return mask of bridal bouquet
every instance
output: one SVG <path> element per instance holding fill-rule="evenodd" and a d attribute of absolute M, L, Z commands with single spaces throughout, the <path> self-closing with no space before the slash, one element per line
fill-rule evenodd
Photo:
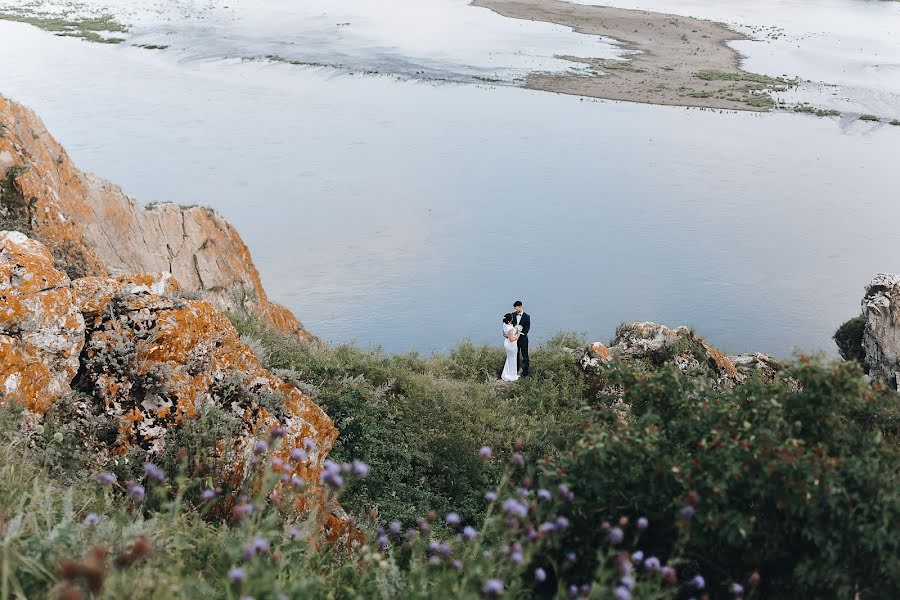
<path fill-rule="evenodd" d="M 523 326 L 521 325 L 516 325 L 515 328 L 514 328 L 517 334 L 522 334 L 523 332 Z"/>

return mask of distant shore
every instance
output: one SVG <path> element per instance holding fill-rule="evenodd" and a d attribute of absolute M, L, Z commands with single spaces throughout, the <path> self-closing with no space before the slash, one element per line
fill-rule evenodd
<path fill-rule="evenodd" d="M 589 65 L 591 73 L 530 74 L 525 87 L 539 90 L 607 99 L 656 104 L 756 111 L 769 110 L 774 103 L 765 90 L 789 87 L 793 82 L 746 72 L 740 69 L 740 56 L 726 42 L 749 39 L 717 22 L 655 12 L 573 4 L 559 0 L 472 0 L 471 5 L 489 9 L 505 17 L 554 23 L 570 27 L 580 33 L 614 38 L 625 49 L 633 51 L 626 60 L 612 60 L 589 57 L 563 56 L 568 60 Z"/>

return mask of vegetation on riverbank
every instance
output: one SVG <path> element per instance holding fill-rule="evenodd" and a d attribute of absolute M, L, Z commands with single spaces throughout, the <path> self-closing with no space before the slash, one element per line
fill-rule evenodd
<path fill-rule="evenodd" d="M 331 482 L 366 539 L 359 548 L 322 544 L 310 519 L 290 517 L 288 497 L 266 502 L 280 479 L 276 460 L 252 489 L 215 492 L 210 473 L 228 429 L 227 414 L 215 411 L 171 433 L 169 448 L 154 466 L 95 465 L 90 437 L 107 435 L 105 427 L 71 421 L 64 401 L 35 428 L 17 407 L 3 408 L 0 429 L 5 460 L 0 468 L 0 514 L 4 597 L 101 597 L 290 597 L 335 598 L 516 597 L 681 598 L 708 592 L 714 597 L 817 598 L 881 598 L 900 585 L 900 548 L 893 532 L 900 515 L 897 395 L 869 386 L 855 362 L 831 364 L 802 357 L 774 384 L 757 379 L 731 389 L 706 376 L 686 375 L 670 366 L 632 367 L 616 363 L 583 370 L 579 362 L 585 343 L 573 335 L 559 335 L 533 352 L 533 376 L 510 386 L 495 381 L 502 357 L 498 348 L 462 343 L 446 356 L 387 355 L 379 351 L 301 341 L 250 320 L 235 320 L 244 340 L 270 369 L 312 395 L 342 430 L 331 458 L 346 465 L 343 482 Z M 261 432 L 260 462 L 280 443 L 277 433 Z"/>
<path fill-rule="evenodd" d="M 79 16 L 70 12 L 63 12 L 55 14 L 40 12 L 27 7 L 20 8 L 8 7 L 0 12 L 0 20 L 5 20 L 25 23 L 39 28 L 59 36 L 80 38 L 92 42 L 114 44 L 125 41 L 124 36 L 114 34 L 124 34 L 128 32 L 128 28 L 109 14 L 101 14 L 93 16 Z"/>

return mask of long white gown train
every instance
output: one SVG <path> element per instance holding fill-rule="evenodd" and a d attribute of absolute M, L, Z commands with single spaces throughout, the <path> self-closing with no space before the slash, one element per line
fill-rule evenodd
<path fill-rule="evenodd" d="M 506 361 L 500 378 L 505 381 L 514 381 L 518 380 L 518 345 L 516 341 L 511 341 L 506 337 L 513 326 L 508 324 L 503 324 L 504 343 L 504 347 L 506 354 Z"/>

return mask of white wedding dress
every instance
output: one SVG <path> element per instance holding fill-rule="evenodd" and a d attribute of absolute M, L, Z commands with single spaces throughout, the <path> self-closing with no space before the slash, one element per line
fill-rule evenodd
<path fill-rule="evenodd" d="M 504 348 L 506 353 L 506 361 L 500 378 L 505 381 L 514 381 L 518 380 L 518 366 L 517 362 L 518 346 L 517 342 L 509 340 L 507 336 L 510 331 L 515 328 L 512 325 L 503 323 Z"/>

